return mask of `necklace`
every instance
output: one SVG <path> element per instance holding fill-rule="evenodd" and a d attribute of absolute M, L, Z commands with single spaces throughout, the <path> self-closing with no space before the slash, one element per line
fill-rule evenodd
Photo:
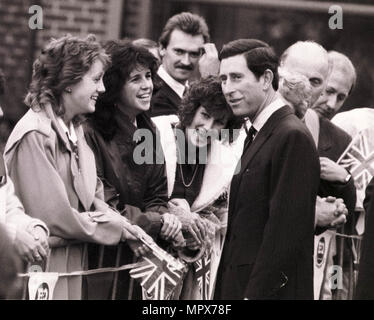
<path fill-rule="evenodd" d="M 197 163 L 194 169 L 192 177 L 189 183 L 187 184 L 185 181 L 183 172 L 182 168 L 182 164 L 178 163 L 180 170 L 180 171 L 182 182 L 185 188 L 189 188 L 192 184 L 194 180 L 198 170 L 199 165 Z"/>
<path fill-rule="evenodd" d="M 177 164 L 179 167 L 182 183 L 183 184 L 185 188 L 189 188 L 192 184 L 196 176 L 199 166 L 197 163 L 193 171 L 192 177 L 189 183 L 186 183 L 185 178 L 183 172 L 182 165 L 180 162 L 182 158 L 180 149 L 178 145 L 178 141 L 176 141 L 176 147 L 178 154 Z"/>

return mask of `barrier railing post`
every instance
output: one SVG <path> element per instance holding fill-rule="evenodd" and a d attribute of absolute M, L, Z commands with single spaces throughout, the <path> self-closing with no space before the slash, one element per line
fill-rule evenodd
<path fill-rule="evenodd" d="M 117 287 L 118 283 L 119 272 L 117 271 L 118 272 L 114 272 L 114 277 L 112 291 L 111 300 L 115 300 L 117 291 Z M 117 251 L 115 265 L 116 268 L 119 267 L 121 257 L 122 247 L 122 243 L 119 243 L 117 247 Z"/>

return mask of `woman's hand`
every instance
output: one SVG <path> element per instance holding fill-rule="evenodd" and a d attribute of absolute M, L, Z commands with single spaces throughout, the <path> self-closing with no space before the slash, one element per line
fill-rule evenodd
<path fill-rule="evenodd" d="M 147 254 L 147 253 L 151 251 L 151 249 L 146 245 L 139 240 L 128 240 L 128 242 L 127 242 L 131 249 L 137 257 L 143 256 Z"/>
<path fill-rule="evenodd" d="M 174 239 L 182 228 L 182 224 L 178 218 L 178 217 L 173 214 L 168 213 L 164 213 L 166 214 L 163 214 L 161 220 L 162 218 L 163 225 L 161 229 L 160 235 L 163 239 L 168 240 Z"/>
<path fill-rule="evenodd" d="M 25 260 L 29 262 L 41 261 L 47 257 L 48 253 L 48 242 L 46 245 L 47 250 L 45 248 L 45 244 L 43 239 L 43 244 L 38 240 L 35 239 L 34 235 L 27 231 L 21 229 L 17 229 L 16 236 L 14 244 L 17 251 L 20 256 Z"/>

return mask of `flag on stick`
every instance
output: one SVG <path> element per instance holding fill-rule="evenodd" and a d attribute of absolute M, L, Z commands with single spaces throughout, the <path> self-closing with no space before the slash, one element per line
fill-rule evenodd
<path fill-rule="evenodd" d="M 195 277 L 197 280 L 199 287 L 201 295 L 202 300 L 210 300 L 209 294 L 210 278 L 211 257 L 211 253 L 205 253 L 202 258 L 193 263 L 194 268 L 195 272 Z"/>
<path fill-rule="evenodd" d="M 141 286 L 146 292 L 148 300 L 170 300 L 175 289 L 183 280 L 183 277 L 186 271 L 186 264 L 183 262 L 175 258 L 162 249 L 155 243 L 150 244 L 147 241 L 146 245 L 150 246 L 151 250 L 148 254 L 142 257 L 139 266 L 130 270 L 130 276 L 139 281 Z"/>

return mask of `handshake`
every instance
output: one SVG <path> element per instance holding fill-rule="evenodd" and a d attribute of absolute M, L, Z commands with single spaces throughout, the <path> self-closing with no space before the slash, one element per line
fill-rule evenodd
<path fill-rule="evenodd" d="M 338 228 L 346 223 L 346 216 L 348 215 L 348 211 L 342 199 L 329 196 L 329 197 L 325 198 L 321 198 L 317 196 L 316 204 L 315 221 L 315 226 L 327 228 Z"/>

